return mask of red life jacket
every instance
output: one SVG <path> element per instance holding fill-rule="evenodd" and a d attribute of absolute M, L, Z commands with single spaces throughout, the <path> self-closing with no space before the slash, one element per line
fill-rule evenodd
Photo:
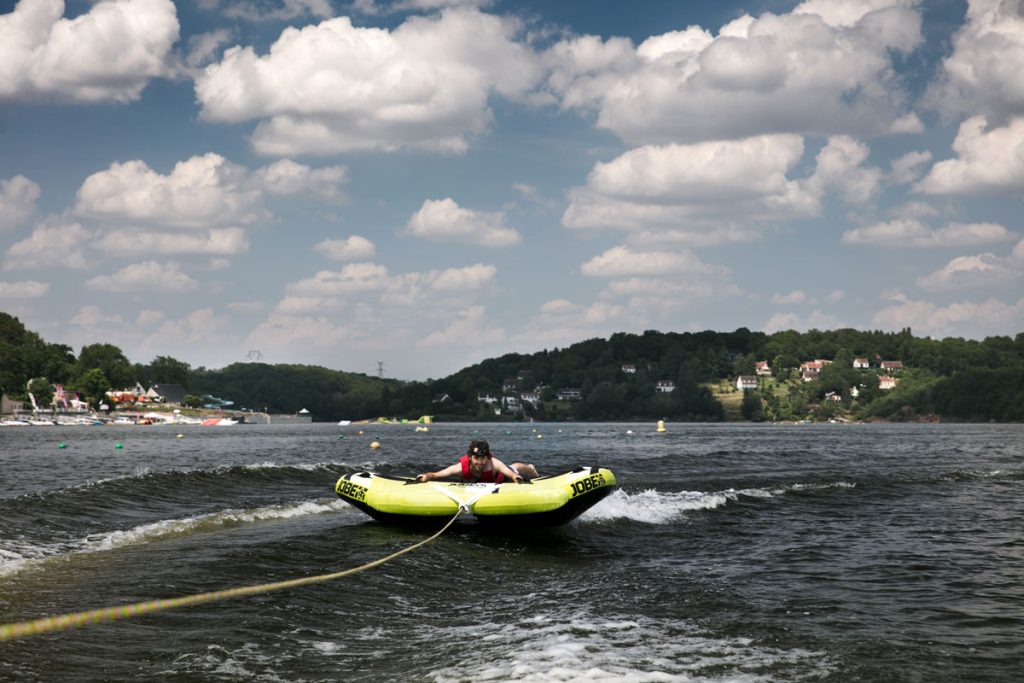
<path fill-rule="evenodd" d="M 462 470 L 462 478 L 467 481 L 478 481 L 488 483 L 503 483 L 504 475 L 494 469 L 484 470 L 481 474 L 479 480 L 470 469 L 470 457 L 467 453 L 460 458 L 460 462 Z"/>

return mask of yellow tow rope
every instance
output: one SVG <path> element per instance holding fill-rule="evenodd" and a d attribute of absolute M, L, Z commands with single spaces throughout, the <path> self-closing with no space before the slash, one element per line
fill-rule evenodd
<path fill-rule="evenodd" d="M 354 568 L 328 574 L 250 586 L 240 587 L 167 599 L 161 599 L 42 618 L 30 621 L 0 625 L 0 642 L 27 636 L 82 627 L 88 625 L 103 623 L 165 610 L 232 598 L 276 591 L 329 581 L 361 572 L 380 565 L 433 541 L 446 531 L 466 508 L 461 507 L 443 528 L 428 538 L 385 557 Z"/>

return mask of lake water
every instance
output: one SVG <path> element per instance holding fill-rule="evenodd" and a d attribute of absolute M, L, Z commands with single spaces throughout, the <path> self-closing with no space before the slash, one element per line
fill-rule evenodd
<path fill-rule="evenodd" d="M 410 426 L 38 427 L 0 428 L 0 623 L 339 571 L 385 556 L 430 534 L 382 526 L 336 498 L 331 488 L 340 474 L 367 469 L 408 475 L 452 463 L 472 438 L 487 438 L 499 458 L 533 462 L 545 474 L 596 464 L 614 470 L 621 487 L 578 520 L 560 529 L 497 533 L 461 526 L 391 563 L 337 581 L 0 643 L 0 680 L 430 681 L 1018 681 L 1024 668 L 1024 425 L 670 425 L 661 435 L 652 424 L 435 425 L 425 434 Z"/>

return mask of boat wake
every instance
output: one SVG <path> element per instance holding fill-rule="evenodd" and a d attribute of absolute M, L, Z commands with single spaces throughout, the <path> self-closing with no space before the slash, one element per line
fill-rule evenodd
<path fill-rule="evenodd" d="M 10 575 L 45 562 L 91 553 L 108 551 L 128 546 L 160 541 L 178 537 L 271 520 L 281 520 L 332 513 L 353 511 L 344 502 L 336 499 L 326 498 L 309 501 L 274 505 L 250 509 L 231 509 L 179 519 L 164 520 L 140 525 L 129 529 L 91 534 L 85 537 L 61 542 L 38 544 L 8 539 L 0 540 L 0 576 Z"/>
<path fill-rule="evenodd" d="M 603 501 L 580 516 L 580 522 L 602 522 L 623 519 L 652 524 L 664 524 L 676 521 L 690 512 L 716 509 L 745 498 L 756 499 L 766 499 L 788 494 L 856 487 L 852 483 L 840 481 L 826 484 L 797 484 L 768 488 L 732 489 L 715 492 L 683 491 L 677 492 L 662 492 L 652 489 L 631 493 L 621 489 L 615 491 Z"/>

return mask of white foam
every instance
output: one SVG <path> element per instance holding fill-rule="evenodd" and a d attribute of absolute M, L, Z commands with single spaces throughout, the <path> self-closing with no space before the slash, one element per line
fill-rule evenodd
<path fill-rule="evenodd" d="M 275 519 L 285 519 L 343 511 L 352 511 L 351 507 L 339 499 L 320 499 L 313 501 L 276 505 L 246 510 L 229 509 L 217 512 L 174 520 L 163 520 L 127 529 L 89 535 L 82 539 L 40 546 L 14 541 L 3 541 L 0 547 L 0 577 L 24 569 L 28 563 L 44 561 L 59 557 L 96 552 L 108 551 L 113 549 L 227 527 Z"/>
<path fill-rule="evenodd" d="M 484 681 L 668 681 L 675 682 L 706 681 L 748 683 L 773 680 L 780 664 L 786 664 L 788 681 L 820 677 L 833 666 L 824 654 L 801 649 L 787 650 L 754 644 L 749 639 L 715 637 L 689 621 L 642 616 L 629 619 L 600 619 L 584 612 L 568 615 L 541 615 L 513 624 L 449 628 L 450 633 L 432 634 L 435 642 L 470 642 L 482 632 L 496 634 L 483 637 L 489 651 L 503 653 L 502 657 L 458 661 L 428 673 L 427 677 L 440 683 L 465 680 Z"/>
<path fill-rule="evenodd" d="M 841 481 L 821 484 L 794 484 L 787 486 L 768 488 L 731 489 L 715 492 L 685 491 L 675 492 L 660 492 L 654 489 L 649 489 L 632 494 L 619 488 L 598 504 L 585 512 L 579 519 L 583 522 L 598 522 L 624 519 L 653 524 L 664 524 L 678 520 L 688 512 L 700 510 L 709 510 L 721 507 L 742 497 L 757 498 L 771 498 L 793 491 L 825 490 L 835 488 L 854 488 L 855 484 Z"/>
<path fill-rule="evenodd" d="M 711 509 L 724 505 L 729 500 L 726 493 L 710 493 L 687 491 L 663 493 L 653 489 L 649 489 L 636 493 L 631 493 L 619 488 L 598 504 L 588 510 L 580 517 L 581 521 L 608 521 L 618 519 L 624 519 L 655 524 L 662 524 L 676 520 L 687 511 Z"/>

